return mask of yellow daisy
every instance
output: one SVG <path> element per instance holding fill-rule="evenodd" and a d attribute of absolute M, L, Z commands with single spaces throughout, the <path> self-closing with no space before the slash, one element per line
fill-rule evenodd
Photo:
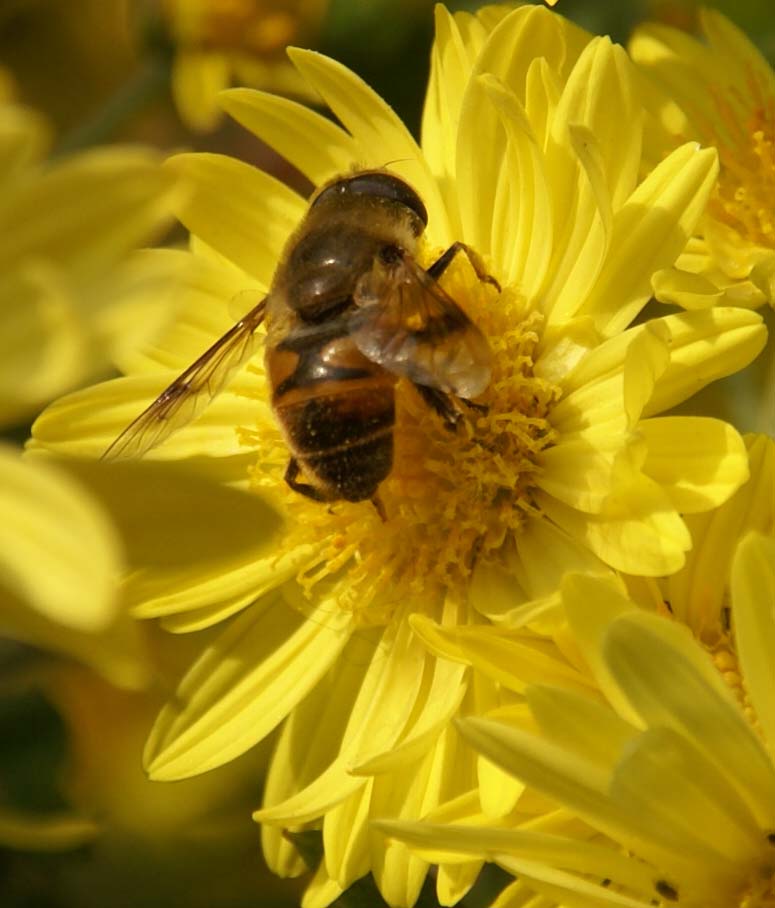
<path fill-rule="evenodd" d="M 307 97 L 311 94 L 285 57 L 285 48 L 292 43 L 306 42 L 317 32 L 328 5 L 327 0 L 192 0 L 160 0 L 160 14 L 166 22 L 175 50 L 171 75 L 172 94 L 180 117 L 193 131 L 204 132 L 216 127 L 223 115 L 216 96 L 235 81 L 261 87 L 280 93 Z"/>
<path fill-rule="evenodd" d="M 222 96 L 228 112 L 271 144 L 317 185 L 354 168 L 388 168 L 417 190 L 428 211 L 423 265 L 459 239 L 473 247 L 504 290 L 480 281 L 463 255 L 445 272 L 441 283 L 486 335 L 493 352 L 493 379 L 457 432 L 449 432 L 406 381 L 397 385 L 394 467 L 380 488 L 383 516 L 368 502 L 321 505 L 293 492 L 283 482 L 289 452 L 270 410 L 265 369 L 253 361 L 200 418 L 152 453 L 219 479 L 227 493 L 240 484 L 274 501 L 285 517 L 284 536 L 267 545 L 259 524 L 229 554 L 221 542 L 229 517 L 211 525 L 212 543 L 223 557 L 193 557 L 180 542 L 191 517 L 130 526 L 149 553 L 164 549 L 170 564 L 137 565 L 125 586 L 137 617 L 160 618 L 173 631 L 196 630 L 236 616 L 193 665 L 155 726 L 146 753 L 152 778 L 175 779 L 211 769 L 241 754 L 285 720 L 259 814 L 268 863 L 281 874 L 300 873 L 303 865 L 279 829 L 321 822 L 326 856 L 305 899 L 308 906 L 328 904 L 369 869 L 390 905 L 413 905 L 429 865 L 369 831 L 370 816 L 416 817 L 478 784 L 479 766 L 449 727 L 450 717 L 498 693 L 469 681 L 466 669 L 425 652 L 409 620 L 419 614 L 452 628 L 502 619 L 521 604 L 552 593 L 565 569 L 604 571 L 609 566 L 654 577 L 680 569 L 691 539 L 681 514 L 703 512 L 726 500 L 748 477 L 745 450 L 739 435 L 719 420 L 657 416 L 707 383 L 750 362 L 766 340 L 758 314 L 737 308 L 684 313 L 629 327 L 650 296 L 651 274 L 672 264 L 694 229 L 716 178 L 716 154 L 690 143 L 676 150 L 641 183 L 641 109 L 624 50 L 587 36 L 541 6 L 450 16 L 441 6 L 420 147 L 386 104 L 345 67 L 312 52 L 294 51 L 291 59 L 340 120 L 341 126 L 291 101 L 244 89 Z M 129 376 L 65 398 L 36 424 L 34 446 L 99 455 L 140 409 L 229 326 L 229 299 L 248 288 L 265 293 L 289 236 L 306 212 L 306 201 L 268 176 L 226 156 L 180 155 L 169 164 L 196 187 L 178 213 L 193 235 L 192 253 L 168 253 L 186 258 L 190 297 L 180 322 L 156 348 L 125 362 Z M 475 863 L 438 872 L 437 890 L 450 903 L 462 897 L 479 870 Z M 535 672 L 553 672 L 559 660 L 546 653 Z"/>
<path fill-rule="evenodd" d="M 436 650 L 466 661 L 500 683 L 523 693 L 525 704 L 461 723 L 461 732 L 483 755 L 530 786 L 530 797 L 506 816 L 488 817 L 476 798 L 461 799 L 438 810 L 431 824 L 378 823 L 382 831 L 412 843 L 427 860 L 470 860 L 472 854 L 496 861 L 521 879 L 503 892 L 496 904 L 505 908 L 533 889 L 564 905 L 679 905 L 727 908 L 769 908 L 775 898 L 775 856 L 773 846 L 775 775 L 775 682 L 771 656 L 775 630 L 775 441 L 762 436 L 749 439 L 752 478 L 732 499 L 694 530 L 695 561 L 669 580 L 672 597 L 660 615 L 640 608 L 611 580 L 569 574 L 562 586 L 562 604 L 572 635 L 564 644 L 568 657 L 595 685 L 586 689 L 559 677 L 550 685 L 530 685 L 521 652 L 532 643 L 527 633 L 519 651 L 503 629 L 463 630 L 453 636 L 441 628 L 417 627 Z"/>
<path fill-rule="evenodd" d="M 94 150 L 56 161 L 44 161 L 49 139 L 49 127 L 37 113 L 15 103 L 0 91 L 0 427 L 28 421 L 51 399 L 107 371 L 113 354 L 148 341 L 167 313 L 160 297 L 151 308 L 146 294 L 155 290 L 160 294 L 169 274 L 144 258 L 128 259 L 126 254 L 161 228 L 170 216 L 172 200 L 181 193 L 173 176 L 160 168 L 160 157 L 149 150 L 117 147 Z"/>
<path fill-rule="evenodd" d="M 647 134 L 650 156 L 655 160 L 677 145 L 692 139 L 717 147 L 720 167 L 718 180 L 699 229 L 674 267 L 655 274 L 654 287 L 657 298 L 692 309 L 720 303 L 748 306 L 775 303 L 775 158 L 775 73 L 753 43 L 741 31 L 718 11 L 706 9 L 700 11 L 701 41 L 677 29 L 651 23 L 638 28 L 630 42 L 630 53 L 642 72 L 644 90 L 652 116 Z"/>

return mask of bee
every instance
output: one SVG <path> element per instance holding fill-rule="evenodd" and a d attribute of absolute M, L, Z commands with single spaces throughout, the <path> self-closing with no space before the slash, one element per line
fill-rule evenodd
<path fill-rule="evenodd" d="M 295 491 L 319 502 L 372 500 L 382 514 L 376 490 L 392 469 L 396 381 L 406 378 L 451 431 L 465 414 L 461 402 L 476 408 L 472 400 L 485 391 L 491 379 L 491 351 L 485 336 L 437 281 L 459 252 L 466 253 L 480 280 L 499 285 L 486 273 L 477 255 L 465 243 L 455 242 L 426 270 L 419 265 L 414 255 L 429 217 L 420 196 L 403 180 L 385 170 L 366 170 L 333 179 L 314 194 L 304 219 L 288 241 L 267 295 L 179 376 L 113 442 L 102 457 L 112 459 L 142 456 L 198 414 L 255 352 L 265 322 L 265 365 L 271 391 L 271 404 L 291 454 L 284 480 Z"/>

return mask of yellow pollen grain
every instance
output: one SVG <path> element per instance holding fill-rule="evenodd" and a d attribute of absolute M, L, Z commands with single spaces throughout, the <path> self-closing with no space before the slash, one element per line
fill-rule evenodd
<path fill-rule="evenodd" d="M 707 142 L 717 146 L 721 168 L 709 209 L 712 216 L 741 234 L 749 243 L 775 249 L 775 103 L 775 99 L 752 71 L 748 78 L 748 90 L 745 94 L 730 88 L 712 90 L 719 122 L 712 125 L 705 123 L 702 131 Z"/>
<path fill-rule="evenodd" d="M 317 555 L 296 578 L 311 599 L 318 584 L 335 591 L 337 606 L 353 613 L 355 622 L 362 626 L 388 621 L 393 610 L 410 597 L 436 599 L 443 594 L 463 595 L 475 563 L 497 561 L 507 540 L 521 532 L 527 518 L 538 513 L 533 497 L 540 453 L 555 440 L 547 416 L 560 391 L 533 373 L 533 354 L 539 340 L 542 319 L 509 290 L 500 294 L 478 281 L 469 265 L 453 266 L 443 282 L 449 293 L 464 306 L 487 336 L 493 352 L 493 374 L 489 387 L 472 408 L 461 402 L 462 420 L 450 431 L 409 383 L 401 379 L 397 385 L 393 469 L 378 490 L 385 521 L 371 502 L 319 504 L 288 490 L 282 482 L 288 454 L 270 466 L 264 456 L 253 477 L 256 484 L 284 487 L 284 501 L 293 522 L 288 548 L 309 542 L 322 543 Z"/>

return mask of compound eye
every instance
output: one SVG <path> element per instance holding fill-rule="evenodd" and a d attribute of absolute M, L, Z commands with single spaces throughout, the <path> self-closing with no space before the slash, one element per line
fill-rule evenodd
<path fill-rule="evenodd" d="M 369 171 L 338 180 L 324 189 L 312 202 L 313 206 L 334 196 L 346 193 L 384 199 L 397 202 L 411 210 L 425 227 L 428 221 L 427 209 L 419 196 L 408 184 L 398 177 L 383 171 Z"/>

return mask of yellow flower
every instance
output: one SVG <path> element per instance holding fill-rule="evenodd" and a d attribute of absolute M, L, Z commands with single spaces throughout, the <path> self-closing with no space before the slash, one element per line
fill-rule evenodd
<path fill-rule="evenodd" d="M 727 504 L 695 530 L 695 561 L 670 580 L 672 618 L 637 608 L 610 579 L 568 575 L 562 585 L 562 601 L 572 635 L 564 644 L 570 663 L 579 664 L 580 653 L 595 687 L 573 686 L 558 675 L 552 686 L 527 684 L 520 653 L 503 630 L 463 631 L 453 639 L 438 628 L 426 628 L 428 640 L 514 690 L 523 691 L 526 705 L 460 723 L 463 735 L 486 757 L 530 787 L 531 797 L 507 816 L 488 817 L 472 799 L 438 810 L 433 824 L 378 823 L 382 830 L 414 845 L 427 860 L 470 860 L 472 854 L 496 861 L 521 879 L 505 890 L 497 904 L 507 905 L 531 888 L 564 905 L 682 905 L 709 908 L 769 908 L 775 897 L 775 677 L 772 666 L 775 623 L 775 441 L 760 437 L 749 439 L 752 480 Z"/>
<path fill-rule="evenodd" d="M 180 195 L 175 180 L 161 169 L 158 155 L 138 148 L 101 148 L 49 163 L 43 160 L 48 143 L 48 127 L 39 115 L 0 95 L 0 426 L 8 426 L 32 418 L 47 401 L 107 371 L 112 357 L 139 343 L 146 343 L 163 322 L 167 310 L 160 300 L 150 307 L 146 293 L 160 288 L 168 275 L 141 257 L 126 260 L 126 254 L 166 222 L 173 198 Z"/>
<path fill-rule="evenodd" d="M 188 463 L 222 482 L 225 494 L 240 484 L 276 501 L 285 515 L 284 537 L 267 544 L 258 525 L 233 534 L 234 552 L 220 541 L 231 525 L 226 503 L 210 534 L 220 558 L 195 558 L 179 541 L 191 517 L 134 526 L 149 553 L 165 548 L 171 564 L 138 567 L 125 586 L 137 617 L 161 618 L 172 631 L 192 631 L 237 616 L 202 653 L 159 718 L 146 750 L 149 771 L 155 779 L 176 779 L 213 768 L 243 753 L 285 720 L 259 814 L 268 863 L 281 874 L 301 873 L 301 861 L 277 828 L 322 821 L 326 856 L 307 895 L 306 905 L 326 905 L 370 869 L 389 904 L 412 905 L 429 866 L 368 830 L 370 816 L 415 817 L 479 784 L 477 763 L 448 725 L 451 717 L 498 693 L 469 681 L 465 668 L 426 653 L 411 626 L 419 615 L 453 628 L 502 618 L 523 603 L 552 594 L 563 571 L 621 569 L 654 577 L 680 569 L 691 540 L 681 514 L 703 512 L 727 499 L 747 477 L 746 451 L 738 434 L 717 420 L 657 416 L 707 383 L 744 365 L 760 350 L 765 338 L 758 314 L 736 308 L 684 313 L 629 327 L 649 298 L 651 273 L 674 262 L 696 225 L 716 176 L 716 154 L 691 143 L 676 150 L 641 183 L 641 110 L 624 50 L 603 39 L 593 41 L 541 6 L 451 16 L 440 6 L 421 148 L 386 104 L 345 67 L 312 52 L 294 51 L 291 58 L 346 128 L 289 100 L 243 89 L 226 93 L 223 106 L 318 184 L 355 167 L 389 167 L 417 189 L 430 212 L 423 264 L 458 239 L 472 245 L 504 288 L 501 293 L 479 281 L 466 261 L 457 261 L 441 282 L 487 335 L 494 354 L 493 378 L 481 401 L 488 409 L 471 415 L 456 435 L 447 431 L 407 383 L 398 383 L 394 468 L 380 489 L 384 521 L 369 502 L 320 505 L 290 491 L 282 481 L 289 453 L 271 413 L 265 372 L 257 361 L 241 372 L 201 419 L 174 436 L 151 456 Z M 303 199 L 265 174 L 225 156 L 181 155 L 170 163 L 196 186 L 179 215 L 195 237 L 187 261 L 191 296 L 180 322 L 157 348 L 131 362 L 131 376 L 70 396 L 51 408 L 35 425 L 36 446 L 99 455 L 139 409 L 229 326 L 229 298 L 249 286 L 265 292 L 288 237 L 307 209 Z M 464 895 L 479 869 L 440 868 L 436 890 L 449 904 Z M 547 655 L 535 668 L 541 678 L 560 661 Z"/>
<path fill-rule="evenodd" d="M 203 132 L 215 128 L 222 115 L 216 96 L 235 80 L 245 84 L 259 86 L 280 93 L 312 97 L 295 70 L 285 58 L 285 49 L 291 43 L 308 40 L 317 31 L 328 4 L 325 0 L 193 0 L 160 0 L 162 14 L 166 19 L 176 51 L 172 68 L 172 93 L 180 116 L 191 129 Z"/>
<path fill-rule="evenodd" d="M 699 14 L 704 42 L 667 26 L 652 24 L 640 27 L 631 39 L 630 52 L 644 76 L 643 85 L 653 117 L 648 131 L 650 154 L 657 161 L 666 151 L 690 139 L 717 147 L 721 171 L 704 219 L 675 267 L 658 273 L 653 280 L 656 296 L 664 302 L 673 302 L 690 309 L 722 303 L 754 307 L 775 299 L 775 73 L 753 43 L 718 11 L 706 9 Z"/>

